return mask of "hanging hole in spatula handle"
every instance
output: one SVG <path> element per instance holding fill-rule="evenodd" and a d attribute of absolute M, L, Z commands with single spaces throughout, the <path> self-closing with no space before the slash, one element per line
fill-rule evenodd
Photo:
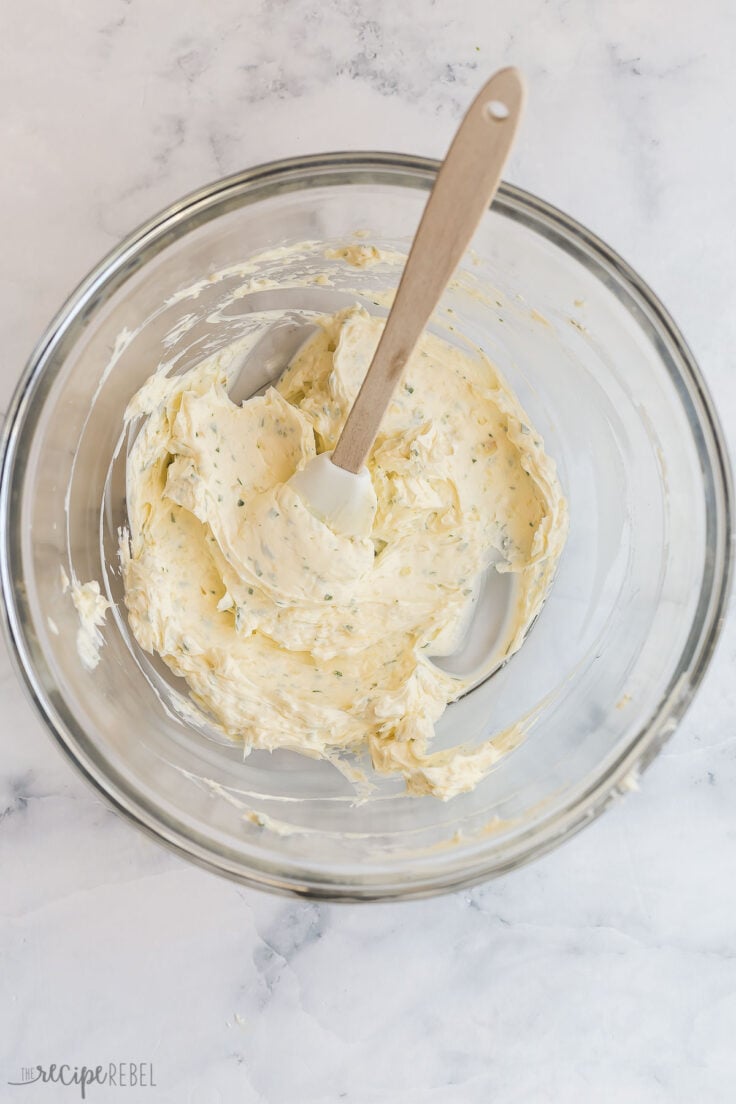
<path fill-rule="evenodd" d="M 486 112 L 489 118 L 494 122 L 503 122 L 509 118 L 510 114 L 510 109 L 508 105 L 502 101 L 493 99 L 486 104 Z"/>

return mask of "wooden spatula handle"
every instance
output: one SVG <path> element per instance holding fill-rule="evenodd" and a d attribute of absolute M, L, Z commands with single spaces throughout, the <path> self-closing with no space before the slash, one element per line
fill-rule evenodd
<path fill-rule="evenodd" d="M 525 91 L 519 71 L 510 67 L 496 73 L 479 93 L 463 119 L 440 170 L 417 230 L 380 343 L 332 456 L 333 463 L 356 474 L 365 463 L 393 391 L 416 344 L 497 189 L 521 113 Z"/>

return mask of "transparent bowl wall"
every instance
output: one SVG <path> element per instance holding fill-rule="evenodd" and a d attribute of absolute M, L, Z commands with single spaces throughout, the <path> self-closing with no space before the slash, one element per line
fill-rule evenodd
<path fill-rule="evenodd" d="M 721 620 L 729 573 L 730 496 L 728 471 L 718 425 L 691 355 L 659 302 L 621 260 L 569 218 L 517 189 L 505 187 L 483 222 L 455 286 L 446 294 L 434 326 L 451 341 L 463 334 L 483 348 L 510 381 L 555 460 L 570 507 L 570 534 L 552 592 L 522 650 L 498 673 L 448 709 L 438 727 L 437 747 L 477 743 L 522 719 L 527 733 L 473 792 L 450 801 L 405 797 L 400 781 L 381 778 L 369 798 L 356 805 L 353 787 L 332 767 L 288 752 L 243 754 L 170 708 L 183 688 L 130 641 L 116 562 L 117 527 L 126 520 L 121 456 L 112 461 L 126 403 L 161 360 L 182 354 L 177 371 L 244 333 L 252 311 L 331 311 L 358 299 L 380 314 L 369 293 L 396 280 L 397 272 L 380 266 L 359 270 L 323 256 L 324 245 L 270 266 L 283 288 L 245 294 L 213 321 L 213 310 L 244 283 L 242 273 L 210 281 L 195 299 L 177 292 L 273 246 L 306 241 L 341 243 L 365 229 L 371 244 L 406 249 L 437 167 L 431 162 L 388 155 L 352 155 L 310 158 L 263 167 L 205 188 L 149 223 L 111 254 L 67 303 L 35 351 L 8 418 L 2 478 L 2 572 L 8 627 L 27 684 L 50 729 L 80 768 L 120 810 L 182 853 L 219 871 L 265 888 L 357 899 L 423 895 L 500 873 L 545 850 L 583 824 L 628 786 L 674 728 L 707 664 Z M 60 586 L 59 566 L 71 564 L 79 580 L 99 579 L 113 602 L 98 668 L 90 674 L 81 666 L 74 644 L 77 616 Z M 331 275 L 333 287 L 295 287 L 311 263 Z M 237 385 L 243 395 L 263 384 L 263 366 L 254 358 Z"/>

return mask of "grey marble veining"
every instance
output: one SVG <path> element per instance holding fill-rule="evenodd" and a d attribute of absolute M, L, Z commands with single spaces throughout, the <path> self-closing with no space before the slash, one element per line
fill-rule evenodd
<path fill-rule="evenodd" d="M 630 797 L 559 851 L 503 880 L 431 902 L 362 908 L 285 901 L 250 892 L 181 863 L 108 811 L 59 756 L 24 699 L 4 652 L 0 665 L 0 979 L 0 1100 L 30 1100 L 33 1090 L 5 1085 L 25 1062 L 139 1060 L 155 1063 L 156 1090 L 88 1090 L 91 1101 L 150 1100 L 180 1104 L 328 1102 L 644 1104 L 732 1101 L 736 1090 L 736 879 L 736 679 L 736 621 L 732 616 L 700 694 L 679 731 Z M 532 99 L 508 176 L 581 218 L 636 266 L 669 306 L 694 348 L 734 441 L 736 421 L 733 199 L 736 194 L 736 73 L 732 65 L 736 10 L 725 0 L 688 5 L 657 0 L 463 0 L 262 0 L 160 0 L 84 0 L 69 6 L 42 0 L 8 0 L 0 16 L 0 78 L 3 126 L 0 410 L 5 406 L 31 345 L 69 290 L 120 236 L 168 202 L 209 179 L 273 157 L 337 148 L 384 148 L 441 156 L 462 109 L 487 72 L 512 61 L 528 73 Z M 74 1090 L 41 1086 L 34 1101 L 75 1100 Z"/>

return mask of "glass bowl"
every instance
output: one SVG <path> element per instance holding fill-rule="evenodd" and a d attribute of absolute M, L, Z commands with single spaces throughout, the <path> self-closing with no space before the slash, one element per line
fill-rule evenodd
<path fill-rule="evenodd" d="M 433 323 L 451 341 L 463 334 L 483 348 L 506 376 L 556 460 L 570 508 L 570 534 L 553 589 L 526 643 L 506 666 L 447 710 L 438 727 L 436 747 L 476 743 L 515 725 L 518 736 L 476 791 L 449 801 L 405 797 L 401 782 L 385 778 L 358 799 L 350 781 L 329 765 L 286 752 L 242 754 L 242 748 L 213 736 L 165 668 L 140 652 L 128 632 L 116 557 L 117 527 L 126 521 L 120 428 L 126 403 L 163 358 L 180 370 L 247 331 L 258 316 L 289 322 L 356 301 L 385 314 L 386 287 L 397 281 L 396 265 L 353 268 L 324 248 L 357 241 L 405 251 L 438 168 L 434 161 L 390 154 L 352 153 L 308 157 L 261 166 L 207 186 L 161 213 L 120 244 L 75 291 L 38 344 L 18 386 L 6 423 L 0 490 L 2 582 L 7 629 L 22 677 L 49 730 L 78 768 L 118 810 L 183 856 L 253 886 L 326 898 L 362 900 L 421 896 L 460 887 L 509 870 L 566 839 L 629 788 L 673 731 L 704 673 L 721 625 L 729 583 L 732 492 L 722 433 L 697 365 L 672 320 L 642 280 L 604 244 L 564 214 L 517 188 L 503 185 Z M 99 579 L 111 602 L 98 668 L 87 672 L 75 651 L 76 614 L 60 583 L 60 566 L 83 582 Z M 263 384 L 264 364 L 252 358 L 238 383 L 244 396 Z M 274 248 L 255 270 L 267 280 L 247 280 L 243 261 Z M 301 242 L 303 249 L 280 255 L 276 247 Z"/>

